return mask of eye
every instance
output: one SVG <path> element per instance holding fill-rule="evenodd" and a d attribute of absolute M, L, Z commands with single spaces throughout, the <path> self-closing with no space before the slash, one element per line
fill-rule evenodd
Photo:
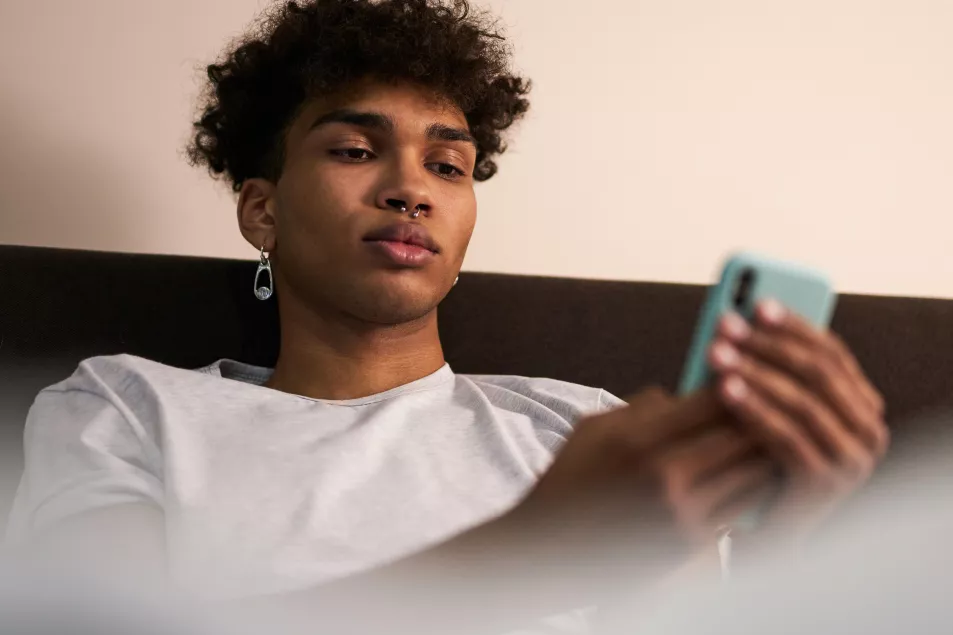
<path fill-rule="evenodd" d="M 430 163 L 425 166 L 443 179 L 454 180 L 465 176 L 465 173 L 454 165 L 446 163 Z"/>
<path fill-rule="evenodd" d="M 339 157 L 351 162 L 362 162 L 370 159 L 374 156 L 370 151 L 363 148 L 353 147 L 355 148 L 343 148 L 330 150 L 330 153 L 334 156 Z"/>

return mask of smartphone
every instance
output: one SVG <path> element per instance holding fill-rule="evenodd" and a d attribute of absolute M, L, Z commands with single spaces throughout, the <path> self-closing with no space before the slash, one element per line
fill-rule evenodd
<path fill-rule="evenodd" d="M 700 314 L 678 388 L 680 394 L 689 394 L 707 385 L 712 375 L 708 362 L 708 351 L 716 333 L 719 320 L 726 312 L 734 312 L 751 321 L 756 305 L 763 300 L 772 298 L 817 327 L 827 327 L 834 311 L 836 296 L 827 277 L 822 273 L 797 264 L 778 261 L 752 253 L 739 253 L 729 258 L 724 264 L 718 283 L 710 288 Z M 750 531 L 757 527 L 783 489 L 784 478 L 779 473 L 774 486 L 761 501 L 731 522 L 732 529 Z"/>
<path fill-rule="evenodd" d="M 836 296 L 827 277 L 822 273 L 800 265 L 771 259 L 754 253 L 740 253 L 730 257 L 723 266 L 718 283 L 710 288 L 698 320 L 678 388 L 679 394 L 689 394 L 707 385 L 711 378 L 711 371 L 707 360 L 708 350 L 716 333 L 719 320 L 726 312 L 735 312 L 750 320 L 758 303 L 766 299 L 774 299 L 815 326 L 822 328 L 828 327 L 836 302 Z"/>

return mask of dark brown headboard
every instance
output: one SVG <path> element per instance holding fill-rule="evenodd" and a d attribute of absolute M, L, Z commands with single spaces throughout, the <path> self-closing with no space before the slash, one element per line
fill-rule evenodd
<path fill-rule="evenodd" d="M 0 444 L 4 449 L 6 471 L 18 469 L 21 426 L 28 408 L 38 390 L 69 375 L 79 361 L 87 356 L 127 352 L 183 367 L 199 367 L 224 356 L 267 366 L 276 357 L 278 337 L 274 300 L 263 304 L 252 296 L 255 261 L 122 254 L 0 246 Z M 466 273 L 441 307 L 440 323 L 447 358 L 456 372 L 517 374 L 552 377 L 602 387 L 621 396 L 649 383 L 675 384 L 704 288 L 687 285 L 616 282 Z M 953 301 L 847 295 L 842 297 L 833 324 L 853 348 L 887 399 L 891 417 L 898 422 L 917 411 L 953 402 Z"/>

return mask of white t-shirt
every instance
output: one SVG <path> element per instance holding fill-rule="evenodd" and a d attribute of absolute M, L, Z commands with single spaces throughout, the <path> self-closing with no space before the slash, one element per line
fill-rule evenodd
<path fill-rule="evenodd" d="M 164 511 L 169 562 L 173 577 L 184 586 L 234 596 L 297 590 L 379 566 L 446 540 L 515 506 L 543 473 L 582 415 L 623 403 L 604 391 L 554 380 L 506 376 L 456 376 L 447 365 L 427 377 L 377 395 L 345 401 L 315 400 L 262 387 L 272 371 L 224 359 L 200 370 L 183 370 L 127 354 L 84 360 L 71 377 L 40 392 L 29 413 L 25 433 L 25 470 L 10 518 L 9 535 L 19 538 L 79 513 L 120 504 L 153 504 Z"/>

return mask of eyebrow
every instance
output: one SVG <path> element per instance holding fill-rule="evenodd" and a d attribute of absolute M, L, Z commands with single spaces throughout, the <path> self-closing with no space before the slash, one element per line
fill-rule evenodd
<path fill-rule="evenodd" d="M 383 131 L 384 132 L 392 132 L 395 127 L 394 120 L 384 114 L 373 112 L 364 112 L 347 109 L 339 109 L 325 114 L 318 118 L 311 126 L 312 130 L 324 125 L 335 123 L 339 123 L 353 125 L 359 127 Z"/>
<path fill-rule="evenodd" d="M 427 137 L 433 140 L 452 142 L 466 142 L 476 147 L 477 143 L 475 138 L 468 130 L 461 128 L 457 128 L 443 124 L 437 123 L 433 123 L 427 127 Z"/>
<path fill-rule="evenodd" d="M 388 133 L 392 133 L 396 127 L 394 120 L 383 113 L 358 111 L 347 109 L 338 109 L 325 114 L 316 119 L 309 129 L 313 130 L 324 125 L 336 123 L 345 124 Z M 428 138 L 432 140 L 452 142 L 463 142 L 468 143 L 476 147 L 477 143 L 475 138 L 468 130 L 439 123 L 432 123 L 427 128 L 426 133 Z"/>

